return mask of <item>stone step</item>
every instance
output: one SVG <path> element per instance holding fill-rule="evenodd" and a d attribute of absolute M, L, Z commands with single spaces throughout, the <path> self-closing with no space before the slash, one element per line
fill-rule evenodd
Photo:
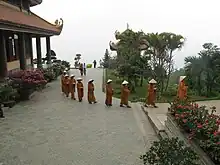
<path fill-rule="evenodd" d="M 157 134 L 159 136 L 163 138 L 164 137 L 166 137 L 165 128 L 165 121 L 167 117 L 166 115 L 162 114 L 153 113 L 150 109 L 149 111 L 147 107 L 146 109 L 144 106 L 141 106 L 142 110 L 144 111 L 148 118 L 153 128 Z M 165 133 L 162 133 L 163 132 Z"/>

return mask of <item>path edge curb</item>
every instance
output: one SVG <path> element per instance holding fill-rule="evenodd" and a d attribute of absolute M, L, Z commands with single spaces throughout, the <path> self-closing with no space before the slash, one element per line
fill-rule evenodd
<path fill-rule="evenodd" d="M 148 119 L 151 125 L 157 136 L 161 139 L 168 138 L 168 136 L 165 130 L 165 128 L 162 129 L 158 127 L 158 126 L 155 122 L 153 118 L 153 115 L 149 113 L 143 105 L 140 105 L 143 112 L 144 112 Z"/>

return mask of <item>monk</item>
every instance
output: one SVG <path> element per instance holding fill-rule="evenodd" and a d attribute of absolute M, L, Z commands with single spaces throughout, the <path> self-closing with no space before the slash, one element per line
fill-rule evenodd
<path fill-rule="evenodd" d="M 156 94 L 156 90 L 155 85 L 157 82 L 153 79 L 152 78 L 149 82 L 148 91 L 147 103 L 145 105 L 146 107 L 150 106 L 154 106 L 152 107 L 157 108 L 157 106 L 155 104 Z"/>
<path fill-rule="evenodd" d="M 62 94 L 64 94 L 64 81 L 66 73 L 66 72 L 65 70 L 61 76 L 61 86 Z"/>
<path fill-rule="evenodd" d="M 64 92 L 67 98 L 68 96 L 69 98 L 69 91 L 70 93 L 69 88 L 69 76 L 66 74 L 63 81 L 64 83 Z"/>
<path fill-rule="evenodd" d="M 80 73 L 82 77 L 83 75 L 83 64 L 81 63 L 79 67 Z"/>
<path fill-rule="evenodd" d="M 71 75 L 69 81 L 69 90 L 71 94 L 71 99 L 76 100 L 75 96 L 75 92 L 76 84 L 75 75 Z"/>
<path fill-rule="evenodd" d="M 92 79 L 90 79 L 88 83 L 88 100 L 89 104 L 96 103 L 97 103 L 96 99 L 94 95 L 94 83 L 93 85 L 94 80 Z"/>
<path fill-rule="evenodd" d="M 82 81 L 82 78 L 78 78 L 77 81 L 77 90 L 79 102 L 83 102 L 82 101 L 84 94 L 84 89 Z"/>
<path fill-rule="evenodd" d="M 110 78 L 107 82 L 106 87 L 106 98 L 105 102 L 106 106 L 109 106 L 107 107 L 112 106 L 112 102 L 113 90 L 111 83 L 112 81 Z"/>
<path fill-rule="evenodd" d="M 124 104 L 127 108 L 131 108 L 128 104 L 128 99 L 130 92 L 130 90 L 128 88 L 128 82 L 127 81 L 123 81 L 121 89 L 121 98 L 120 107 L 124 107 Z"/>
<path fill-rule="evenodd" d="M 186 76 L 180 76 L 179 84 L 178 89 L 177 97 L 181 100 L 185 100 L 187 97 L 187 88 L 188 88 L 185 84 L 184 79 L 185 81 Z"/>

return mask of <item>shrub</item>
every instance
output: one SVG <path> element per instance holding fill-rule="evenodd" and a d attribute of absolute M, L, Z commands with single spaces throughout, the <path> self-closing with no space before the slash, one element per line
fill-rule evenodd
<path fill-rule="evenodd" d="M 170 139 L 166 138 L 159 141 L 155 141 L 151 147 L 150 147 L 149 151 L 140 157 L 143 161 L 143 163 L 144 165 L 148 164 L 153 165 L 199 165 L 195 162 L 198 160 L 198 155 L 189 147 L 187 147 L 185 146 L 183 141 L 181 141 L 177 138 L 174 138 Z"/>
<path fill-rule="evenodd" d="M 179 125 L 182 128 L 187 132 L 189 133 L 189 139 L 195 139 L 203 150 L 204 150 L 216 164 L 220 164 L 220 133 L 219 129 L 220 123 L 220 115 L 216 115 L 215 112 L 215 107 L 211 107 L 211 111 L 204 106 L 199 107 L 198 104 L 191 102 L 187 101 L 181 102 L 177 100 L 175 100 L 171 105 L 170 110 L 169 108 L 170 113 L 174 116 L 176 121 Z"/>
<path fill-rule="evenodd" d="M 38 69 L 34 69 L 32 70 L 23 70 L 15 72 L 9 75 L 9 76 L 14 82 L 13 81 L 13 86 L 17 88 L 19 94 L 21 99 L 24 100 L 28 99 L 30 94 L 35 90 L 39 88 L 41 88 L 46 85 L 47 82 L 44 77 L 43 72 L 43 71 Z"/>
<path fill-rule="evenodd" d="M 86 68 L 92 68 L 92 64 L 88 64 L 87 63 Z"/>

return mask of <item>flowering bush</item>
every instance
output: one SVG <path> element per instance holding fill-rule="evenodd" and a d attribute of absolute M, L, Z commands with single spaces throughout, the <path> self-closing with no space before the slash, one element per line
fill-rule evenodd
<path fill-rule="evenodd" d="M 31 70 L 24 70 L 23 72 L 23 70 L 15 72 L 8 76 L 11 78 L 15 80 L 20 80 L 21 84 L 24 88 L 33 88 L 37 87 L 41 85 L 45 85 L 47 82 L 44 77 L 42 70 L 38 69 L 35 69 Z"/>
<path fill-rule="evenodd" d="M 189 140 L 191 139 L 195 139 L 199 144 L 202 149 L 208 154 L 215 163 L 220 164 L 220 129 L 219 131 L 220 123 L 220 116 L 215 114 L 216 110 L 215 111 L 215 107 L 213 107 L 209 110 L 204 106 L 200 106 L 199 108 L 198 104 L 187 101 L 181 102 L 177 100 L 171 104 L 170 110 L 169 108 L 170 113 L 174 116 L 176 121 L 183 129 L 189 133 Z"/>
<path fill-rule="evenodd" d="M 62 74 L 62 71 L 66 68 L 64 68 L 59 64 L 53 64 L 52 66 L 47 68 L 43 70 L 44 76 L 47 81 L 50 82 L 56 79 L 57 79 L 58 76 Z"/>
<path fill-rule="evenodd" d="M 9 75 L 10 78 L 14 81 L 13 86 L 16 86 L 17 89 L 21 99 L 24 100 L 28 99 L 29 95 L 35 90 L 39 88 L 41 88 L 46 85 L 47 82 L 44 77 L 43 72 L 43 71 L 38 69 L 35 69 L 31 70 L 23 70 L 15 72 Z"/>

